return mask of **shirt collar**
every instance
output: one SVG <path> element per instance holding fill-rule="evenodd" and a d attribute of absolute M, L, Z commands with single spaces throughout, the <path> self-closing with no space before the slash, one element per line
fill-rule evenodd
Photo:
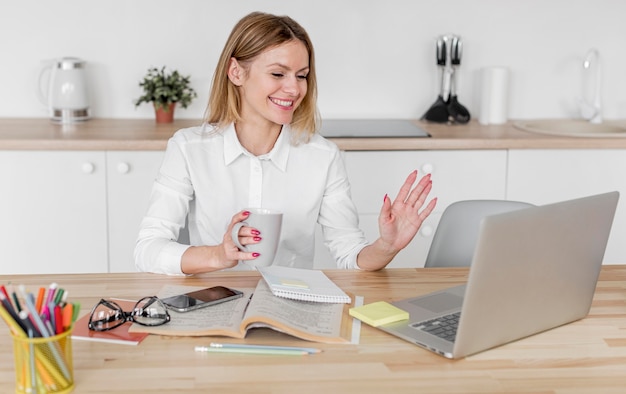
<path fill-rule="evenodd" d="M 270 160 L 278 168 L 282 171 L 286 170 L 287 162 L 290 148 L 291 130 L 289 125 L 283 125 L 281 132 L 272 150 L 268 153 L 258 157 L 262 159 Z M 251 155 L 240 143 L 237 137 L 233 122 L 223 131 L 224 151 L 224 155 L 225 165 L 228 166 L 233 162 L 241 155 Z"/>

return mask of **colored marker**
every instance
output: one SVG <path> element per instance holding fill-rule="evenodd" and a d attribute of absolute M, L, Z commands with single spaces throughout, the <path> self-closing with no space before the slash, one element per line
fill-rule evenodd
<path fill-rule="evenodd" d="M 19 313 L 22 309 L 21 305 L 17 296 L 15 292 L 12 292 L 12 296 L 15 307 L 17 312 Z"/>
<path fill-rule="evenodd" d="M 26 291 L 24 285 L 20 285 L 19 290 L 26 301 L 26 306 L 34 320 L 36 327 L 44 338 L 50 336 L 49 330 L 48 330 L 38 314 L 36 313 L 35 306 L 30 300 L 27 296 Z M 70 379 L 71 375 L 64 360 L 59 352 L 58 348 L 52 344 L 48 342 L 48 347 L 61 370 L 62 373 L 66 379 Z"/>
<path fill-rule="evenodd" d="M 57 283 L 51 283 L 48 289 L 48 292 L 47 297 L 43 305 L 41 313 L 42 317 L 47 320 L 50 317 L 49 304 L 53 299 L 57 287 Z"/>
<path fill-rule="evenodd" d="M 61 308 L 63 308 L 62 313 L 63 326 L 65 330 L 70 329 L 68 328 L 72 325 L 73 319 L 73 304 L 69 303 L 68 303 Z"/>
<path fill-rule="evenodd" d="M 35 306 L 36 306 L 36 310 L 40 313 L 42 312 L 42 307 L 44 299 L 45 293 L 45 288 L 41 287 L 40 286 L 38 293 Z"/>
<path fill-rule="evenodd" d="M 4 293 L 0 293 L 0 302 L 3 307 L 2 309 L 9 315 L 6 319 L 9 326 L 16 335 L 19 333 L 24 334 L 26 333 L 26 328 L 22 325 L 18 315 L 15 311 L 9 300 L 5 297 Z M 10 320 L 15 324 L 10 324 L 8 320 Z M 4 319 L 4 313 L 3 316 Z"/>
<path fill-rule="evenodd" d="M 64 332 L 63 320 L 60 305 L 55 305 L 54 308 L 54 313 L 55 331 L 57 335 L 58 335 Z"/>

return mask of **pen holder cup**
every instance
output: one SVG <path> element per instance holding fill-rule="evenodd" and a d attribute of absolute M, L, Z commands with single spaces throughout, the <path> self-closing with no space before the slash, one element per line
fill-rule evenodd
<path fill-rule="evenodd" d="M 74 388 L 71 328 L 61 334 L 45 338 L 32 338 L 13 336 L 15 368 L 16 384 L 16 393 L 37 393 L 41 392 L 52 393 L 70 393 Z"/>

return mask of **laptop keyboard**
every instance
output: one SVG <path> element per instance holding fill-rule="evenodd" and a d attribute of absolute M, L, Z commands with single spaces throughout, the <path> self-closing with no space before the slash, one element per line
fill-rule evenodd
<path fill-rule="evenodd" d="M 455 313 L 439 317 L 429 320 L 411 324 L 412 327 L 429 333 L 450 342 L 454 342 L 456 334 L 460 315 L 460 311 Z"/>

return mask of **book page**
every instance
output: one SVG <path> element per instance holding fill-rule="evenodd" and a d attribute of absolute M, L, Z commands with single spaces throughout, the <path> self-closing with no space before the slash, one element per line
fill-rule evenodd
<path fill-rule="evenodd" d="M 317 342 L 336 343 L 346 343 L 351 341 L 346 333 L 350 330 L 352 319 L 343 319 L 344 311 L 344 304 L 314 302 L 293 300 L 274 296 L 266 282 L 262 279 L 257 286 L 245 316 L 243 323 L 248 328 L 267 326 L 300 338 Z"/>
<path fill-rule="evenodd" d="M 246 335 L 240 329 L 243 316 L 253 291 L 249 288 L 240 288 L 244 295 L 237 299 L 187 312 L 178 312 L 168 309 L 171 318 L 170 322 L 160 326 L 148 327 L 135 324 L 130 328 L 130 332 L 145 332 L 162 335 L 183 336 L 199 336 L 216 335 L 242 338 Z M 157 295 L 160 299 L 205 288 L 196 286 L 183 286 L 165 285 Z"/>

